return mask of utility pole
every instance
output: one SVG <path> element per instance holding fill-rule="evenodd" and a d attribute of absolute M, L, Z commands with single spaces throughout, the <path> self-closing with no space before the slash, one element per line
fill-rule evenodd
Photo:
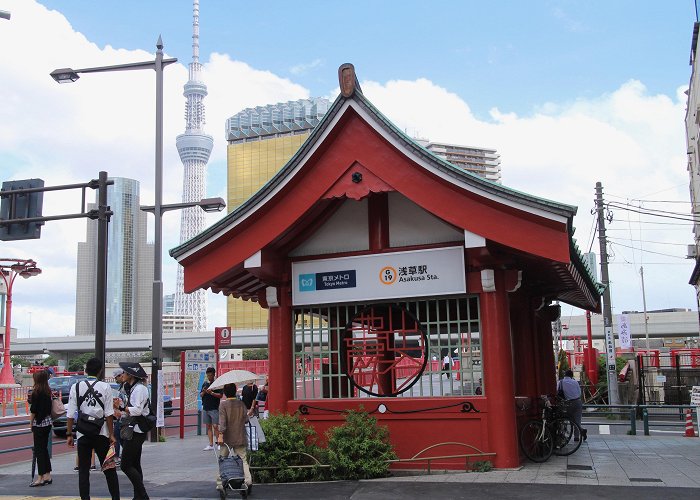
<path fill-rule="evenodd" d="M 608 268 L 607 237 L 606 239 L 605 219 L 602 182 L 596 182 L 596 209 L 598 217 L 598 223 L 601 263 L 601 274 L 602 282 L 605 287 L 603 298 L 603 313 L 606 350 L 608 390 L 608 402 L 612 405 L 620 405 L 617 376 L 615 348 L 615 342 L 612 327 L 612 314 L 610 286 Z"/>
<path fill-rule="evenodd" d="M 644 276 L 643 265 L 640 269 L 641 282 L 642 288 L 643 300 L 644 322 L 645 327 L 646 349 L 648 352 L 650 349 L 649 335 L 648 328 L 648 319 L 646 302 L 645 289 Z"/>

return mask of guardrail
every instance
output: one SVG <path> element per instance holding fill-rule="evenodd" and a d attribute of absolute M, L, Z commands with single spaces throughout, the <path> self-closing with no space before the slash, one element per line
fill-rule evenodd
<path fill-rule="evenodd" d="M 0 438 L 11 437 L 21 435 L 32 434 L 31 428 L 26 420 L 6 423 L 0 423 L 0 429 L 5 428 L 25 426 L 25 428 L 18 431 L 0 435 Z M 5 448 L 0 446 L 0 454 L 2 454 L 33 449 L 33 445 L 22 446 L 13 448 Z M 54 441 L 52 437 L 48 441 L 49 456 L 52 457 L 52 448 L 54 444 L 61 444 L 61 441 Z"/>
<path fill-rule="evenodd" d="M 21 428 L 14 432 L 9 432 L 0 434 L 0 443 L 2 443 L 2 439 L 23 435 L 31 435 L 32 431 L 27 420 L 23 419 L 15 422 L 6 422 L 0 423 L 0 429 L 6 429 L 16 427 Z M 171 415 L 164 415 L 166 422 L 164 429 L 179 429 L 179 415 L 180 407 L 173 407 Z M 185 413 L 185 417 L 193 416 L 197 417 L 196 423 L 188 424 L 183 425 L 186 428 L 196 428 L 196 434 L 202 436 L 202 422 L 201 411 L 198 410 L 194 412 Z M 3 454 L 28 450 L 33 448 L 32 444 L 10 448 L 8 448 L 0 444 L 0 454 Z M 64 439 L 54 440 L 53 428 L 49 442 L 49 456 L 52 456 L 52 447 L 63 443 Z M 167 420 L 173 418 L 178 419 L 178 423 L 173 425 L 168 425 Z"/>
<path fill-rule="evenodd" d="M 691 410 L 691 419 L 694 414 L 694 425 L 698 425 L 698 416 L 697 407 L 688 405 L 583 405 L 583 422 L 588 425 L 606 425 L 629 426 L 629 435 L 637 435 L 637 421 L 641 420 L 644 436 L 650 436 L 649 426 L 664 427 L 680 427 L 685 430 L 685 417 L 687 410 Z M 671 417 L 678 417 L 678 421 L 674 422 L 667 420 L 650 420 L 650 418 L 657 418 L 662 416 Z M 604 415 L 605 420 L 599 421 L 593 421 L 589 419 Z M 588 408 L 595 411 L 587 412 Z"/>

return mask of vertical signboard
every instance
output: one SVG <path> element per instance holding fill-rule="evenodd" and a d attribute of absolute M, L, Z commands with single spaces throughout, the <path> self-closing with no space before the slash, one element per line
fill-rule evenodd
<path fill-rule="evenodd" d="M 221 346 L 231 346 L 231 327 L 215 327 L 215 342 L 216 370 L 217 376 L 219 373 L 219 362 L 220 358 L 219 351 Z"/>
<path fill-rule="evenodd" d="M 156 415 L 156 427 L 161 428 L 165 426 L 164 415 L 164 403 L 163 397 L 165 388 L 164 385 L 164 378 L 162 368 L 158 372 L 158 397 Z"/>
<path fill-rule="evenodd" d="M 613 331 L 611 326 L 605 326 L 605 342 L 606 348 L 607 370 L 608 371 L 616 372 L 616 361 Z"/>
<path fill-rule="evenodd" d="M 626 314 L 621 314 L 619 318 L 619 335 L 620 347 L 624 349 L 631 349 L 631 333 L 629 320 L 629 316 Z"/>

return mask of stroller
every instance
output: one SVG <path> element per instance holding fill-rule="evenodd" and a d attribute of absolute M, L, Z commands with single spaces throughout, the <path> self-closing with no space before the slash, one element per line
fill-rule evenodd
<path fill-rule="evenodd" d="M 252 491 L 252 484 L 250 487 L 245 484 L 244 476 L 243 461 L 238 455 L 236 455 L 230 447 L 224 443 L 220 445 L 228 447 L 229 455 L 225 457 L 220 456 L 215 447 L 214 453 L 217 459 L 222 486 L 223 490 L 218 490 L 221 500 L 226 499 L 228 491 L 238 491 L 242 498 L 246 498 Z"/>

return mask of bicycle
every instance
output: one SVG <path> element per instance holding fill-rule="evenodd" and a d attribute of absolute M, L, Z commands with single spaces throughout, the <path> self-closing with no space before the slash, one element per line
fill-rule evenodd
<path fill-rule="evenodd" d="M 552 405 L 548 396 L 541 396 L 543 403 L 541 419 L 533 419 L 527 422 L 520 431 L 520 446 L 527 458 L 535 462 L 544 462 L 550 458 L 552 454 L 560 456 L 567 456 L 577 451 L 581 444 L 582 438 L 582 432 L 580 428 L 566 413 L 561 403 Z"/>

